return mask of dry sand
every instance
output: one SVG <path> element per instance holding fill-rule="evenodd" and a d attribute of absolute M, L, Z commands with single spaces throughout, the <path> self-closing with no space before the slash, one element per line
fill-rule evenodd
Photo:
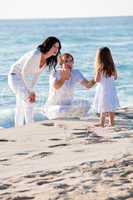
<path fill-rule="evenodd" d="M 27 200 L 31 199 L 38 200 L 133 200 L 133 108 L 123 108 L 117 112 L 116 125 L 114 128 L 101 128 L 93 126 L 99 119 L 90 119 L 87 121 L 83 120 L 55 121 L 44 121 L 20 128 L 0 129 L 0 199 L 5 200 Z"/>

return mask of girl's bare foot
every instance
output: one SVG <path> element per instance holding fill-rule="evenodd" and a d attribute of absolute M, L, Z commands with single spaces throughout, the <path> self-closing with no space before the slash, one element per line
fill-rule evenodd
<path fill-rule="evenodd" d="M 104 125 L 102 124 L 94 124 L 94 126 L 99 127 L 105 128 L 104 127 Z"/>
<path fill-rule="evenodd" d="M 109 124 L 108 127 L 114 127 L 114 124 Z"/>

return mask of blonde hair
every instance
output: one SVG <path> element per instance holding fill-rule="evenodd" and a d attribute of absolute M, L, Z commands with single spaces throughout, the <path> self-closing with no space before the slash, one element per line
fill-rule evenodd
<path fill-rule="evenodd" d="M 96 72 L 98 72 L 102 73 L 107 77 L 109 77 L 116 71 L 115 66 L 111 53 L 110 49 L 107 47 L 103 47 L 99 49 L 96 54 L 95 64 L 95 68 Z"/>
<path fill-rule="evenodd" d="M 73 61 L 74 61 L 74 60 L 73 56 L 69 53 L 65 53 L 59 56 L 59 63 L 61 66 L 64 62 L 64 60 L 71 57 Z"/>

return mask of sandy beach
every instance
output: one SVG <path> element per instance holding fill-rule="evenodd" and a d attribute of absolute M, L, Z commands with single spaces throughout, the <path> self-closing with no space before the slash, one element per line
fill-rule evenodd
<path fill-rule="evenodd" d="M 112 128 L 108 127 L 102 128 L 93 126 L 98 122 L 98 118 L 91 118 L 88 120 L 62 120 L 42 121 L 20 128 L 0 129 L 0 200 L 26 200 L 30 199 L 39 200 L 133 200 L 133 108 L 123 108 L 118 110 L 116 116 L 116 126 Z"/>

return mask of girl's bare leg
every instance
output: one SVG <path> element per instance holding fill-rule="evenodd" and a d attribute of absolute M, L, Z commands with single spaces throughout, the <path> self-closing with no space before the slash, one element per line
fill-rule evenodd
<path fill-rule="evenodd" d="M 114 122 L 115 114 L 114 112 L 109 112 L 109 126 L 114 126 Z"/>
<path fill-rule="evenodd" d="M 106 113 L 100 113 L 100 126 L 103 127 L 104 127 L 105 121 L 105 117 Z"/>

